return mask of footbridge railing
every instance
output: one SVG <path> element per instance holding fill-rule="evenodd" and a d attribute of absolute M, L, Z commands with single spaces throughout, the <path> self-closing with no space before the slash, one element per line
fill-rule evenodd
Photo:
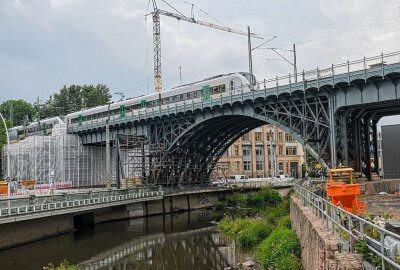
<path fill-rule="evenodd" d="M 310 208 L 317 217 L 323 222 L 327 229 L 337 235 L 342 245 L 342 249 L 351 252 L 355 252 L 355 246 L 357 241 L 364 241 L 369 251 L 374 253 L 380 260 L 380 265 L 375 266 L 383 270 L 392 268 L 388 267 L 395 267 L 395 269 L 400 269 L 400 265 L 398 264 L 397 247 L 391 243 L 400 243 L 400 235 L 390 231 L 363 218 L 346 211 L 327 200 L 317 195 L 311 191 L 297 184 L 295 186 L 296 193 L 301 200 L 304 206 Z"/>
<path fill-rule="evenodd" d="M 133 189 L 131 190 L 112 190 L 108 191 L 94 192 L 59 194 L 55 194 L 50 196 L 38 197 L 32 196 L 28 198 L 23 198 L 11 200 L 0 200 L 0 223 L 2 218 L 15 217 L 26 215 L 43 213 L 54 212 L 62 210 L 75 209 L 83 208 L 100 206 L 98 207 L 106 207 L 108 204 L 123 203 L 127 201 L 131 201 L 155 197 L 163 197 L 163 190 L 139 189 Z"/>

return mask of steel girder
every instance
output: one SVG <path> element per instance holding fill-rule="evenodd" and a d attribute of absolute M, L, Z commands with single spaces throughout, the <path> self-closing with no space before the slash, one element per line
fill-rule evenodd
<path fill-rule="evenodd" d="M 322 91 L 316 94 L 299 94 L 296 96 L 291 96 L 285 99 L 280 99 L 273 103 L 257 103 L 254 109 L 256 114 L 265 117 L 270 121 L 272 120 L 280 126 L 288 129 L 302 138 L 305 144 L 311 145 L 316 151 L 318 156 L 317 159 L 322 159 L 329 162 L 331 158 L 330 147 L 330 134 L 333 132 L 331 120 L 332 116 L 331 103 L 329 94 Z"/>
<path fill-rule="evenodd" d="M 211 173 L 220 157 L 236 139 L 253 129 L 267 123 L 273 124 L 289 132 L 309 149 L 313 155 L 325 165 L 324 161 L 331 161 L 330 142 L 333 130 L 332 100 L 329 92 L 323 91 L 310 92 L 306 94 L 294 94 L 274 100 L 267 99 L 211 109 L 178 116 L 173 116 L 154 122 L 151 126 L 151 142 L 164 142 L 167 150 L 160 164 L 160 184 L 198 183 L 208 181 Z"/>

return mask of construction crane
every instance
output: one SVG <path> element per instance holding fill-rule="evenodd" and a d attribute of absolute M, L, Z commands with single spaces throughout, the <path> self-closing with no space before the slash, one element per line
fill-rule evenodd
<path fill-rule="evenodd" d="M 168 16 L 173 18 L 191 23 L 197 24 L 203 26 L 208 27 L 227 32 L 244 36 L 248 36 L 249 48 L 249 68 L 251 74 L 252 72 L 252 68 L 250 38 L 251 37 L 259 39 L 263 39 L 264 38 L 254 33 L 250 33 L 250 29 L 248 26 L 248 32 L 233 29 L 228 27 L 215 24 L 204 21 L 194 19 L 192 12 L 192 17 L 188 17 L 182 14 L 173 13 L 168 11 L 162 10 L 157 8 L 156 0 L 152 0 L 153 6 L 152 18 L 153 20 L 153 42 L 154 64 L 154 82 L 155 90 L 158 94 L 162 92 L 162 83 L 161 60 L 161 47 L 160 24 L 160 15 Z"/>

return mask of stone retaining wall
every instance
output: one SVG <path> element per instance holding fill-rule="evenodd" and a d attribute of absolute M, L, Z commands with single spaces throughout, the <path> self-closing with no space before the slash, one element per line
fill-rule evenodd
<path fill-rule="evenodd" d="M 346 253 L 339 250 L 340 245 L 336 235 L 326 229 L 326 225 L 322 224 L 322 221 L 315 216 L 309 208 L 303 206 L 301 202 L 298 198 L 292 196 L 290 204 L 290 217 L 292 226 L 299 238 L 302 249 L 302 263 L 305 270 L 315 270 L 319 269 L 332 270 L 355 270 L 362 269 L 362 261 L 360 256 L 356 254 Z"/>

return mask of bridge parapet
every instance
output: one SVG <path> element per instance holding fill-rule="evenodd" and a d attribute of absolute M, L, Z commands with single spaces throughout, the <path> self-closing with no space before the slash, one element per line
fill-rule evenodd
<path fill-rule="evenodd" d="M 299 91 L 305 91 L 308 89 L 319 89 L 323 86 L 334 86 L 338 84 L 346 83 L 350 85 L 351 81 L 362 80 L 366 81 L 373 77 L 384 77 L 388 74 L 397 72 L 400 73 L 400 64 L 398 61 L 399 52 L 395 52 L 382 55 L 344 63 L 335 65 L 328 68 L 305 71 L 297 75 L 299 81 L 295 82 L 294 76 L 290 74 L 286 76 L 278 77 L 258 82 L 262 89 L 249 92 L 243 92 L 239 94 L 215 97 L 208 100 L 203 100 L 199 102 L 187 102 L 182 105 L 167 105 L 167 108 L 155 107 L 148 109 L 142 109 L 134 113 L 122 118 L 111 118 L 109 122 L 110 126 L 125 125 L 135 122 L 145 121 L 172 115 L 183 114 L 197 110 L 202 110 L 215 107 L 230 106 L 235 103 L 242 103 L 246 101 L 254 101 L 258 99 L 263 99 L 276 98 L 281 95 L 286 94 L 290 95 L 294 92 Z M 106 121 L 93 121 L 86 122 L 81 126 L 68 128 L 68 133 L 77 133 L 104 128 L 106 125 Z"/>

